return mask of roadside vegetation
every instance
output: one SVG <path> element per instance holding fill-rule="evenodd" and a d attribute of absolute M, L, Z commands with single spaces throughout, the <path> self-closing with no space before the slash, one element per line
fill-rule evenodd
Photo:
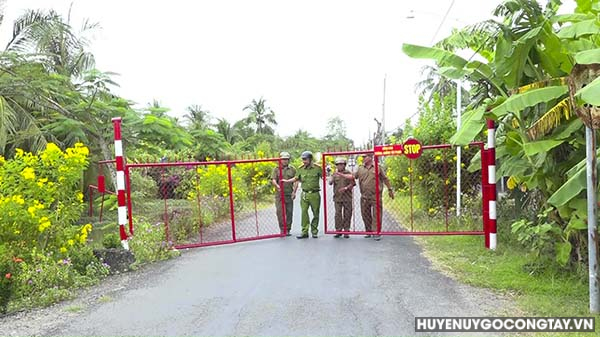
<path fill-rule="evenodd" d="M 498 179 L 503 179 L 508 189 L 499 195 L 498 251 L 485 251 L 481 237 L 419 238 L 434 263 L 466 282 L 511 293 L 525 312 L 536 315 L 585 315 L 587 306 L 587 241 L 585 229 L 584 126 L 577 114 L 585 108 L 599 105 L 600 87 L 597 80 L 587 84 L 573 74 L 600 62 L 600 0 L 577 0 L 576 12 L 559 15 L 560 1 L 507 0 L 494 10 L 495 19 L 456 30 L 433 46 L 404 45 L 403 50 L 411 57 L 433 60 L 435 64 L 426 67 L 417 88 L 420 94 L 418 115 L 386 137 L 386 143 L 401 143 L 411 135 L 425 144 L 453 143 L 464 147 L 462 164 L 463 218 L 451 220 L 450 226 L 477 229 L 480 203 L 479 155 L 468 143 L 485 139 L 484 119 L 493 118 L 497 124 Z M 345 122 L 338 117 L 328 120 L 328 134 L 319 138 L 302 129 L 287 138 L 277 135 L 277 113 L 262 96 L 241 107 L 247 117 L 234 121 L 217 117 L 193 101 L 179 119 L 157 99 L 141 108 L 115 93 L 115 74 L 96 69 L 88 38 L 98 25 L 86 21 L 80 29 L 56 12 L 28 11 L 13 24 L 13 37 L 0 56 L 0 312 L 31 306 L 47 305 L 74 295 L 76 289 L 97 283 L 112 271 L 94 255 L 93 249 L 119 247 L 114 215 L 115 198 L 106 196 L 103 223 L 97 220 L 101 197 L 84 194 L 102 169 L 108 189 L 115 190 L 115 167 L 96 163 L 113 158 L 111 118 L 123 117 L 123 135 L 128 162 L 135 163 L 277 157 L 278 151 L 289 151 L 297 167 L 301 151 L 319 152 L 328 149 L 371 148 L 373 144 L 354 144 L 346 135 Z M 178 239 L 184 242 L 191 232 L 191 218 L 210 225 L 227 215 L 227 170 L 218 165 L 160 171 L 150 168 L 132 171 L 133 199 L 138 201 L 136 233 L 130 244 L 138 265 L 173 257 L 161 223 L 160 199 L 168 199 L 183 211 L 173 227 Z M 413 164 L 395 157 L 386 161 L 388 173 L 399 198 L 393 201 L 406 215 L 409 195 L 415 194 L 415 216 L 430 229 L 445 229 L 447 214 L 455 212 L 453 195 L 444 200 L 442 191 L 455 188 L 456 157 L 452 151 L 431 150 Z M 233 173 L 236 208 L 257 202 L 259 206 L 269 204 L 272 191 L 268 177 L 274 165 L 237 165 Z M 456 79 L 462 80 L 462 124 L 456 133 Z M 84 210 L 91 197 L 95 212 L 90 218 Z M 193 204 L 213 198 L 195 214 Z M 457 54 L 468 49 L 473 56 L 466 59 Z M 412 178 L 414 189 L 407 188 Z"/>
<path fill-rule="evenodd" d="M 122 117 L 124 145 L 128 163 L 191 161 L 277 157 L 280 150 L 291 152 L 294 165 L 300 165 L 299 154 L 307 149 L 316 152 L 329 148 L 346 149 L 356 145 L 347 137 L 344 121 L 338 117 L 328 120 L 328 134 L 318 138 L 301 129 L 286 139 L 276 134 L 277 121 L 275 112 L 262 96 L 239 108 L 248 115 L 236 121 L 216 117 L 200 105 L 191 102 L 186 111 L 173 112 L 156 100 L 141 108 L 115 93 L 115 74 L 96 69 L 93 54 L 89 52 L 90 38 L 99 25 L 87 21 L 80 25 L 53 11 L 32 10 L 25 13 L 14 22 L 2 22 L 13 26 L 12 38 L 0 54 L 0 211 L 0 314 L 22 308 L 48 305 L 73 296 L 78 288 L 95 284 L 115 270 L 94 255 L 94 250 L 121 248 L 116 219 L 116 197 L 88 195 L 88 185 L 95 184 L 98 174 L 105 176 L 107 190 L 115 192 L 115 166 L 97 163 L 114 158 L 112 117 Z M 168 199 L 177 209 L 172 230 L 175 239 L 185 243 L 199 218 L 207 226 L 228 216 L 227 170 L 224 166 L 210 165 L 164 171 L 148 168 L 132 171 L 133 199 L 136 203 L 135 235 L 129 243 L 136 260 L 134 267 L 175 256 L 164 230 L 164 200 Z M 239 164 L 233 169 L 235 206 L 241 210 L 272 205 L 272 188 L 269 181 L 273 163 Z M 91 199 L 93 209 L 91 216 L 86 209 Z M 97 216 L 103 203 L 103 220 Z M 172 117 L 174 112 L 184 118 Z M 198 210 L 199 199 L 203 206 Z"/>
<path fill-rule="evenodd" d="M 588 315 L 587 229 L 586 221 L 584 125 L 579 117 L 584 111 L 598 105 L 600 87 L 594 75 L 583 80 L 581 74 L 600 62 L 600 1 L 576 1 L 575 13 L 557 14 L 561 6 L 561 1 L 535 1 L 516 0 L 502 2 L 494 11 L 494 18 L 453 32 L 432 46 L 403 45 L 404 52 L 411 57 L 432 60 L 436 63 L 425 68 L 423 80 L 417 87 L 422 92 L 418 123 L 404 129 L 406 135 L 412 134 L 427 141 L 439 135 L 462 147 L 473 141 L 486 139 L 485 118 L 494 119 L 497 124 L 496 144 L 497 176 L 507 188 L 498 194 L 498 250 L 485 251 L 482 237 L 427 237 L 418 239 L 436 266 L 464 282 L 501 291 L 514 297 L 522 310 L 529 315 L 557 316 Z M 462 80 L 462 125 L 458 132 L 451 116 L 455 106 L 456 80 Z M 437 188 L 430 191 L 416 189 L 417 198 L 428 201 L 434 213 Z M 474 173 L 480 165 L 479 156 L 474 156 L 466 166 Z M 393 178 L 396 188 L 403 189 L 402 175 Z M 439 219 L 431 218 L 432 227 L 444 228 Z M 473 197 L 467 193 L 463 197 L 468 200 Z M 472 57 L 463 58 L 465 51 Z M 592 91 L 596 98 L 589 96 Z"/>

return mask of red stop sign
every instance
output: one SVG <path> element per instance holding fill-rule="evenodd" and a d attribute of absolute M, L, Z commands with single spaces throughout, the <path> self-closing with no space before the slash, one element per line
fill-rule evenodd
<path fill-rule="evenodd" d="M 403 153 L 407 158 L 412 159 L 416 159 L 422 155 L 423 149 L 422 145 L 417 139 L 411 138 L 407 140 L 406 140 L 404 144 L 403 145 Z"/>

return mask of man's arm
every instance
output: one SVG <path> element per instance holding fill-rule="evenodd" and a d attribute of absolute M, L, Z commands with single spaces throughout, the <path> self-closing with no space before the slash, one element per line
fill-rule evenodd
<path fill-rule="evenodd" d="M 337 175 L 347 179 L 352 180 L 356 179 L 356 175 L 351 173 L 346 174 L 339 172 L 337 172 L 333 174 L 336 175 Z"/>
<path fill-rule="evenodd" d="M 278 182 L 279 174 L 279 168 L 277 167 L 273 169 L 271 182 L 272 184 L 276 189 L 278 191 L 280 190 L 280 186 Z"/>
<path fill-rule="evenodd" d="M 381 180 L 383 181 L 388 190 L 388 191 L 390 198 L 394 199 L 394 193 L 390 182 L 386 174 L 385 173 L 385 169 L 383 169 L 379 171 Z"/>
<path fill-rule="evenodd" d="M 292 177 L 294 178 L 286 179 L 282 179 L 282 182 L 287 183 L 295 182 L 299 181 L 298 177 Z"/>

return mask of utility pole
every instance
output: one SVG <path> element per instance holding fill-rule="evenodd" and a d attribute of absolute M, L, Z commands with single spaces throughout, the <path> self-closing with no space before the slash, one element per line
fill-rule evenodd
<path fill-rule="evenodd" d="M 587 214 L 588 236 L 588 254 L 589 288 L 589 305 L 590 313 L 595 314 L 600 313 L 600 293 L 598 277 L 598 237 L 596 206 L 596 186 L 597 182 L 596 159 L 596 130 L 586 125 L 586 171 L 587 193 Z"/>
<path fill-rule="evenodd" d="M 385 110 L 386 90 L 386 82 L 387 74 L 384 75 L 383 86 L 383 95 L 382 112 L 381 133 L 380 145 L 384 145 L 386 141 L 386 139 L 385 134 L 386 136 L 385 127 Z"/>
<path fill-rule="evenodd" d="M 461 154 L 461 146 L 457 146 L 456 153 L 457 158 L 456 167 L 456 213 L 457 217 L 460 217 L 461 211 L 461 165 L 462 161 Z M 456 102 L 457 124 L 457 133 L 460 129 L 461 125 L 462 101 L 461 94 L 461 81 L 458 79 L 456 83 L 457 87 Z"/>

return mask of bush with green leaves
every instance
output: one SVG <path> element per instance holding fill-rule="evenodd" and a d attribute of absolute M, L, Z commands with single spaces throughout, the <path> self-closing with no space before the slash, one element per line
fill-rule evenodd
<path fill-rule="evenodd" d="M 15 287 L 14 277 L 13 276 L 16 268 L 16 264 L 22 260 L 12 257 L 8 250 L 4 244 L 0 244 L 0 313 L 5 313 L 9 302 L 11 300 Z"/>
<path fill-rule="evenodd" d="M 137 265 L 163 260 L 179 255 L 177 251 L 171 249 L 172 245 L 172 242 L 168 242 L 166 239 L 164 226 L 160 223 L 153 224 L 143 221 L 137 221 L 136 224 L 135 234 L 129 241 L 130 247 L 135 256 Z"/>
<path fill-rule="evenodd" d="M 456 202 L 456 167 L 458 158 L 454 149 L 429 149 L 423 151 L 422 155 L 413 161 L 403 156 L 395 156 L 386 158 L 385 163 L 389 179 L 396 190 L 403 194 L 408 194 L 412 191 L 414 197 L 418 199 L 422 208 L 430 215 L 441 214 L 446 208 L 451 209 Z M 455 130 L 455 125 L 452 115 L 452 110 L 455 105 L 451 94 L 442 99 L 436 92 L 429 103 L 421 100 L 419 110 L 419 118 L 415 126 L 407 123 L 403 133 L 408 136 L 416 138 L 424 145 L 434 145 L 448 143 Z M 472 172 L 466 169 L 478 153 L 479 148 L 475 146 L 466 146 L 461 149 L 462 156 L 461 171 L 461 190 L 463 197 L 469 199 L 478 198 L 481 192 L 481 180 L 480 172 L 476 166 Z M 468 204 L 463 204 L 465 212 L 481 211 L 476 201 Z M 392 144 L 399 144 L 403 141 L 391 136 L 390 140 Z M 464 206 L 476 207 L 473 209 L 468 209 Z"/>
<path fill-rule="evenodd" d="M 44 151 L 35 154 L 17 150 L 14 158 L 7 160 L 0 156 L 0 248 L 0 295 L 0 310 L 5 310 L 11 299 L 26 302 L 33 299 L 34 304 L 48 304 L 70 295 L 70 289 L 92 284 L 107 274 L 107 270 L 93 255 L 87 244 L 87 238 L 92 229 L 92 224 L 78 225 L 83 207 L 83 198 L 80 183 L 88 163 L 88 149 L 80 143 L 63 151 L 54 144 L 49 143 Z"/>
<path fill-rule="evenodd" d="M 102 239 L 102 246 L 107 249 L 112 249 L 121 248 L 122 244 L 118 233 L 106 233 Z"/>
<path fill-rule="evenodd" d="M 58 258 L 50 254 L 42 254 L 37 251 L 29 261 L 23 261 L 19 263 L 16 279 L 15 299 L 26 305 L 49 305 L 57 301 L 63 300 L 72 296 L 75 289 L 95 284 L 102 278 L 108 275 L 108 267 L 95 258 L 90 249 L 82 249 L 71 258 Z"/>

